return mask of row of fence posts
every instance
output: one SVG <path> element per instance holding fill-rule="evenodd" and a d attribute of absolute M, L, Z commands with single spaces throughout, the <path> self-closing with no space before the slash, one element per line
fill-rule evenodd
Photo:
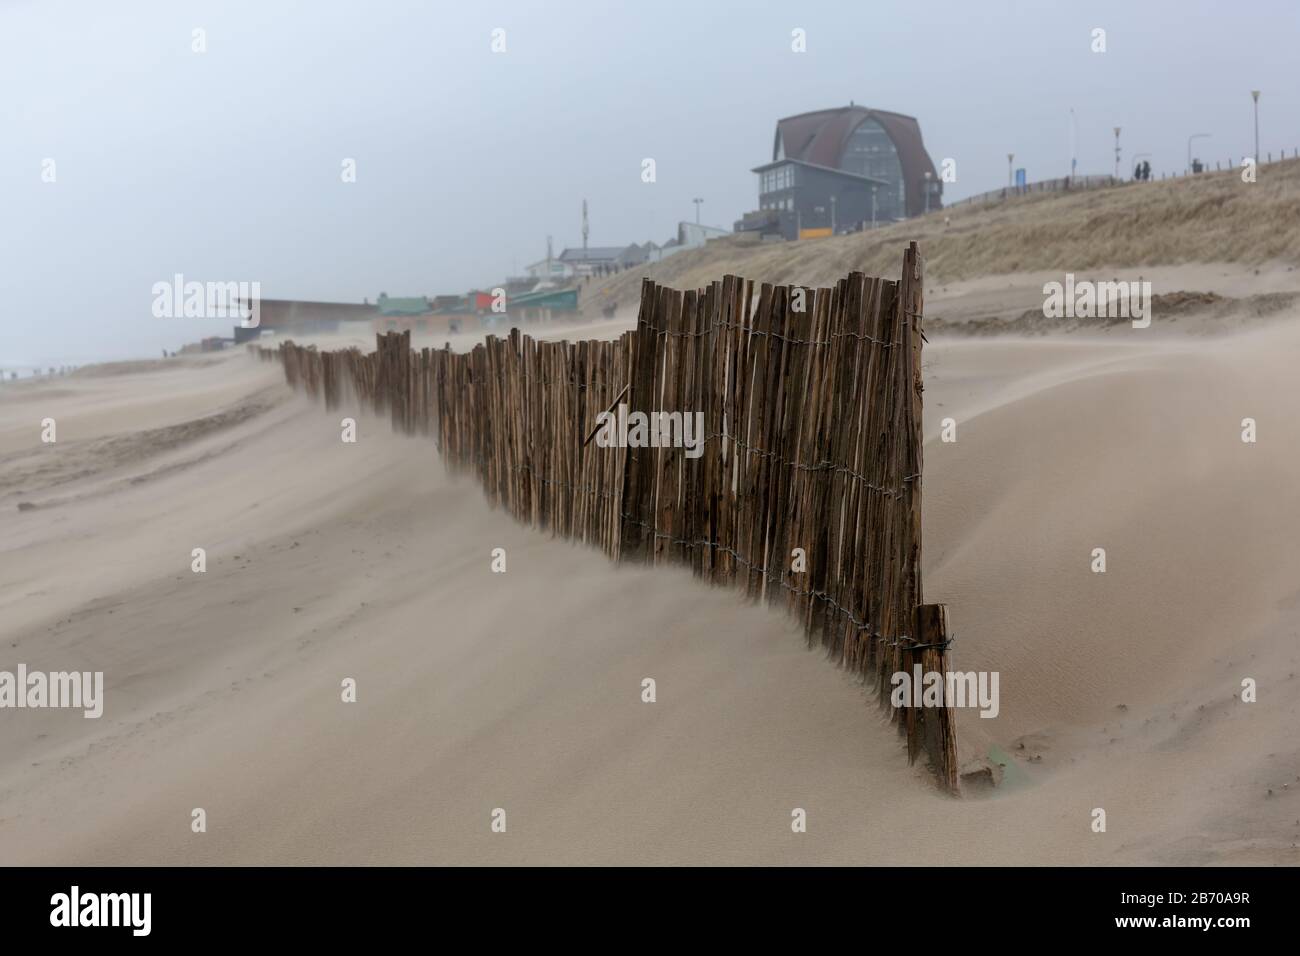
<path fill-rule="evenodd" d="M 891 676 L 918 666 L 947 680 L 949 640 L 944 606 L 922 604 L 921 545 L 923 261 L 914 242 L 906 251 L 900 282 L 853 273 L 828 289 L 765 285 L 730 275 L 697 291 L 680 292 L 644 279 L 636 327 L 613 340 L 539 341 L 514 329 L 506 339 L 492 336 L 466 353 L 411 347 L 409 332 L 380 334 L 375 352 L 315 350 L 287 342 L 260 355 L 282 361 L 287 381 L 336 408 L 351 397 L 390 417 L 395 430 L 433 436 L 449 469 L 476 474 L 489 499 L 523 522 L 599 547 L 617 561 L 688 564 L 697 576 L 787 608 L 836 662 L 864 677 L 906 737 L 910 760 L 925 751 L 942 787 L 958 791 L 954 712 L 950 706 L 890 705 Z M 614 422 L 703 412 L 704 431 L 694 452 L 678 445 L 608 447 L 600 436 L 606 411 Z"/>

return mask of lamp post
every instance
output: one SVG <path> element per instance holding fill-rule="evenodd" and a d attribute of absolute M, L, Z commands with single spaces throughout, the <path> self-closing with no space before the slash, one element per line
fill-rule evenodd
<path fill-rule="evenodd" d="M 873 231 L 876 227 L 877 217 L 877 185 L 873 183 L 871 187 L 871 224 Z"/>
<path fill-rule="evenodd" d="M 1008 153 L 1008 188 L 1011 188 L 1013 183 L 1012 170 L 1012 166 L 1014 157 L 1014 153 Z"/>
<path fill-rule="evenodd" d="M 925 213 L 928 214 L 930 210 L 930 201 L 932 172 L 927 169 L 924 173 L 925 186 L 924 184 L 925 200 Z"/>
<path fill-rule="evenodd" d="M 1259 163 L 1259 146 L 1258 123 L 1258 103 L 1261 91 L 1252 89 L 1251 93 L 1254 105 L 1254 160 L 1257 167 Z"/>
<path fill-rule="evenodd" d="M 697 225 L 700 224 L 700 207 L 704 200 L 701 198 L 695 198 L 691 201 L 695 204 L 696 219 L 695 220 Z"/>
<path fill-rule="evenodd" d="M 1119 143 L 1121 130 L 1120 126 L 1114 127 L 1115 145 L 1115 179 L 1118 180 L 1120 173 L 1120 165 L 1121 151 Z"/>
<path fill-rule="evenodd" d="M 1071 106 L 1070 111 L 1070 170 L 1069 174 L 1071 181 L 1074 178 L 1077 165 L 1077 126 L 1075 109 Z"/>
<path fill-rule="evenodd" d="M 1211 134 L 1205 133 L 1196 133 L 1188 137 L 1187 158 L 1187 172 L 1191 173 L 1192 162 L 1191 145 L 1194 140 L 1200 138 L 1210 138 Z"/>

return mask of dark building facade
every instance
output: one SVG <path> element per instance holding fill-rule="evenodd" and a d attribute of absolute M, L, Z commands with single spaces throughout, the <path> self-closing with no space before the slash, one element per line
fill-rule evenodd
<path fill-rule="evenodd" d="M 768 221 L 776 221 L 784 238 L 813 238 L 857 228 L 864 222 L 889 221 L 887 200 L 890 181 L 786 159 L 755 168 L 760 177 L 760 215 L 765 214 Z"/>
<path fill-rule="evenodd" d="M 771 162 L 753 169 L 759 176 L 759 208 L 736 223 L 736 230 L 781 235 L 787 239 L 815 237 L 908 218 L 942 207 L 942 185 L 923 143 L 917 119 L 901 114 L 851 105 L 847 107 L 801 114 L 778 121 Z"/>

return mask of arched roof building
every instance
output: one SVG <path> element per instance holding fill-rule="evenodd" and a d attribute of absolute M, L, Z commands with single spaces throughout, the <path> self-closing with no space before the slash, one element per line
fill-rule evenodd
<path fill-rule="evenodd" d="M 893 112 L 851 105 L 847 107 L 809 112 L 779 120 L 774 139 L 773 160 L 794 159 L 815 165 L 892 181 L 902 187 L 902 217 L 921 215 L 926 209 L 927 171 L 931 188 L 929 209 L 941 208 L 941 188 L 934 165 L 924 146 L 918 121 L 913 117 Z"/>
<path fill-rule="evenodd" d="M 737 228 L 781 232 L 790 238 L 857 228 L 865 222 L 878 223 L 908 218 L 941 207 L 942 185 L 922 140 L 919 124 L 913 116 L 853 105 L 810 112 L 778 120 L 771 162 L 753 169 L 760 177 L 760 209 L 737 224 Z"/>

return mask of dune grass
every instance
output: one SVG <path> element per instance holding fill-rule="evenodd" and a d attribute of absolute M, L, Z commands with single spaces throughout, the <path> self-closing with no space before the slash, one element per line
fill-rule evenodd
<path fill-rule="evenodd" d="M 1243 183 L 1239 170 L 1066 194 L 1036 194 L 986 206 L 958 206 L 868 232 L 811 241 L 757 244 L 732 236 L 590 285 L 582 294 L 587 303 L 636 303 L 642 275 L 676 288 L 697 288 L 730 272 L 762 282 L 826 285 L 852 270 L 887 276 L 898 273 L 906 243 L 916 238 L 921 244 L 930 283 L 1029 271 L 1085 271 L 1104 268 L 1207 262 L 1300 264 L 1300 160 L 1291 159 L 1262 166 L 1256 183 Z"/>

